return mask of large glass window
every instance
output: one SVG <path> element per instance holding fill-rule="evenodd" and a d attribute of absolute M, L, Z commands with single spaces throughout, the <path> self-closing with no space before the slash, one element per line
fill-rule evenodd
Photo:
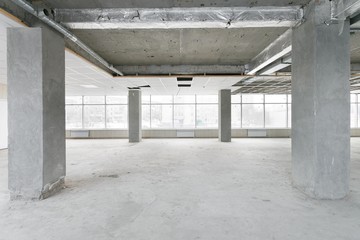
<path fill-rule="evenodd" d="M 194 104 L 195 102 L 195 95 L 182 95 L 178 96 L 174 96 L 174 103 L 177 104 L 191 103 Z"/>
<path fill-rule="evenodd" d="M 172 128 L 173 126 L 173 117 L 172 119 L 173 113 L 173 106 L 171 105 L 151 105 L 151 128 Z"/>
<path fill-rule="evenodd" d="M 177 128 L 191 128 L 189 129 L 195 128 L 195 105 L 174 105 L 174 127 Z"/>
<path fill-rule="evenodd" d="M 151 104 L 172 104 L 173 102 L 173 97 L 170 95 L 151 95 Z"/>
<path fill-rule="evenodd" d="M 218 126 L 218 105 L 216 104 L 198 104 L 196 110 L 197 114 L 196 119 L 196 127 L 199 128 L 217 128 Z"/>
<path fill-rule="evenodd" d="M 73 129 L 82 128 L 82 105 L 69 105 L 67 106 L 66 107 L 66 127 L 69 129 Z"/>
<path fill-rule="evenodd" d="M 84 128 L 89 129 L 98 129 L 105 128 L 105 105 L 85 105 L 84 108 Z"/>
<path fill-rule="evenodd" d="M 218 128 L 218 95 L 181 95 L 177 96 L 165 95 L 142 95 L 142 126 L 144 129 L 153 128 L 161 128 L 165 129 L 169 128 L 182 129 L 207 128 Z M 128 126 L 128 121 L 127 96 L 66 96 L 66 129 L 126 129 Z M 291 128 L 291 95 L 271 94 L 273 95 L 255 94 L 231 95 L 232 128 Z M 360 107 L 358 103 L 358 94 L 351 94 L 351 127 L 356 128 L 360 126 Z"/>
<path fill-rule="evenodd" d="M 232 128 L 241 128 L 241 105 L 239 104 L 232 104 L 232 108 L 231 119 Z"/>
<path fill-rule="evenodd" d="M 65 100 L 66 104 L 82 104 L 83 98 L 82 100 L 82 96 L 66 96 Z"/>
<path fill-rule="evenodd" d="M 242 102 L 245 103 L 263 103 L 264 101 L 264 95 L 262 94 L 246 94 L 242 95 Z"/>
<path fill-rule="evenodd" d="M 106 96 L 106 104 L 127 104 L 128 101 L 127 96 Z"/>
<path fill-rule="evenodd" d="M 265 102 L 266 104 L 273 103 L 287 103 L 287 95 L 283 94 L 275 95 L 277 94 L 272 94 L 268 95 L 265 95 Z"/>
<path fill-rule="evenodd" d="M 242 127 L 245 128 L 263 128 L 264 126 L 264 105 L 262 104 L 243 104 L 242 107 Z"/>
<path fill-rule="evenodd" d="M 286 104 L 265 104 L 265 128 L 286 128 L 287 126 L 287 108 Z M 285 103 L 286 101 L 286 95 L 285 97 Z"/>
<path fill-rule="evenodd" d="M 291 110 L 292 112 L 291 104 L 288 104 L 288 123 L 287 127 L 290 128 L 291 128 L 292 124 L 292 117 L 291 119 L 292 115 L 292 114 Z"/>
<path fill-rule="evenodd" d="M 151 124 L 150 126 L 150 105 L 142 105 L 142 128 L 150 128 Z"/>
<path fill-rule="evenodd" d="M 127 128 L 128 123 L 127 118 L 127 105 L 106 105 L 106 127 L 109 128 Z"/>
<path fill-rule="evenodd" d="M 105 104 L 105 97 L 103 96 L 84 96 L 84 104 Z"/>
<path fill-rule="evenodd" d="M 196 102 L 199 103 L 208 103 L 206 104 L 213 103 L 218 103 L 218 95 L 197 95 L 196 98 Z"/>

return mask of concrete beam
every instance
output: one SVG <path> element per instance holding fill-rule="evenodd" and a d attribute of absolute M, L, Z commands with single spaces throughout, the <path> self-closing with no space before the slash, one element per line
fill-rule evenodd
<path fill-rule="evenodd" d="M 292 49 L 292 40 L 291 38 L 292 34 L 292 30 L 290 29 L 283 34 L 268 46 L 253 59 L 252 60 L 248 65 L 248 74 L 255 74 L 259 71 L 280 58 L 290 53 Z"/>
<path fill-rule="evenodd" d="M 299 6 L 291 6 L 289 7 L 241 7 L 227 8 L 229 7 L 215 8 L 204 7 L 198 8 L 137 8 L 139 9 L 130 8 L 126 9 L 122 8 L 90 9 L 55 9 L 55 21 L 59 22 L 71 29 L 159 29 L 182 28 L 234 28 L 257 27 L 291 27 L 303 19 L 303 9 Z"/>
<path fill-rule="evenodd" d="M 245 65 L 152 65 L 148 66 L 144 65 L 145 66 L 117 66 L 115 67 L 126 75 L 159 75 L 180 74 L 234 74 L 236 75 L 245 73 Z"/>

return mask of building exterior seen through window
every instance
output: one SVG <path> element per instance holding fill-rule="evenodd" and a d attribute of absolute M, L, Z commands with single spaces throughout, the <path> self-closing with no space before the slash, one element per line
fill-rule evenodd
<path fill-rule="evenodd" d="M 218 95 L 186 95 L 178 96 L 142 95 L 142 129 L 214 129 L 218 128 Z M 66 96 L 66 129 L 127 129 L 128 121 L 127 96 Z M 232 128 L 291 128 L 291 95 L 242 94 L 244 95 L 232 95 Z M 356 129 L 359 125 L 360 113 L 357 94 L 351 94 L 351 127 Z"/>

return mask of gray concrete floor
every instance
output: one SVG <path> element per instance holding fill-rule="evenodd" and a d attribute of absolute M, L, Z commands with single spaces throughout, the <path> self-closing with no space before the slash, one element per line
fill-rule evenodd
<path fill-rule="evenodd" d="M 291 186 L 291 174 L 290 139 L 233 139 L 233 143 L 221 143 L 214 139 L 145 139 L 141 144 L 131 144 L 124 140 L 67 140 L 67 169 L 66 188 L 56 195 L 43 201 L 33 202 L 21 201 L 9 202 L 9 195 L 7 189 L 7 151 L 0 151 L 0 240 L 61 239 L 124 239 L 169 240 L 212 239 L 216 240 L 233 239 L 307 239 L 360 239 L 360 138 L 352 139 L 351 193 L 346 199 L 335 201 L 318 201 L 309 198 Z"/>

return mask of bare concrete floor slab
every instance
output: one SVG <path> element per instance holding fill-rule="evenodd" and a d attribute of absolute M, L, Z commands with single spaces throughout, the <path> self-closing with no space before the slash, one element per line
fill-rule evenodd
<path fill-rule="evenodd" d="M 145 139 L 141 144 L 131 144 L 124 140 L 67 140 L 67 169 L 66 188 L 58 194 L 41 202 L 9 202 L 7 187 L 7 151 L 0 151 L 0 240 L 101 239 L 187 240 L 194 239 L 218 240 L 231 239 L 292 239 L 327 239 L 360 239 L 360 138 L 352 139 L 351 194 L 345 199 L 337 201 L 319 201 L 310 199 L 291 186 L 291 178 L 290 139 L 235 139 L 230 143 L 221 143 L 214 139 Z"/>

